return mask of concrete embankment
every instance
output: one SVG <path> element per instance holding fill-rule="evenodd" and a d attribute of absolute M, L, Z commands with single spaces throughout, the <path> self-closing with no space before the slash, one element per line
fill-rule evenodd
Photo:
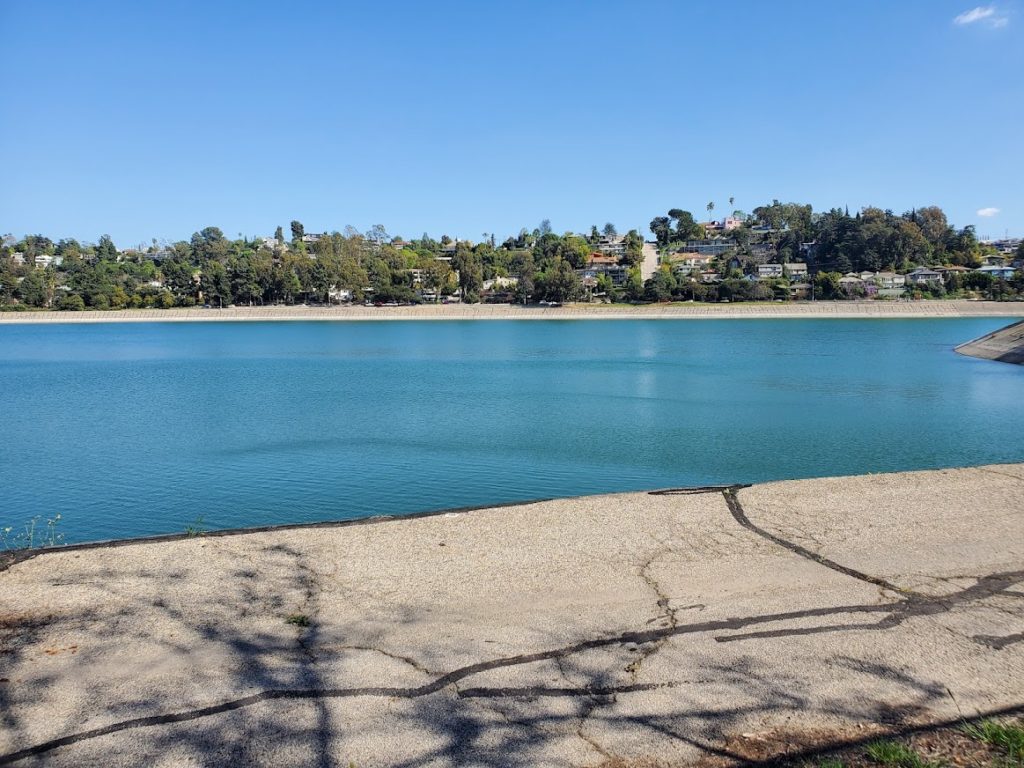
<path fill-rule="evenodd" d="M 740 759 L 749 745 L 777 742 L 779 734 L 836 738 L 1014 709 L 1024 704 L 1024 463 L 973 468 L 577 498 L 416 518 L 47 552 L 0 570 L 0 765 L 38 766 L 329 765 L 383 766 L 686 765 L 713 756 Z"/>
<path fill-rule="evenodd" d="M 964 355 L 1004 362 L 1018 364 L 1024 364 L 1024 320 L 956 347 L 956 351 Z"/>
<path fill-rule="evenodd" d="M 7 324 L 144 322 L 315 321 L 440 320 L 553 320 L 803 318 L 808 317 L 853 318 L 959 317 L 1024 317 L 1024 302 L 949 301 L 832 301 L 732 304 L 691 303 L 648 305 L 569 304 L 559 307 L 504 305 L 425 305 L 401 307 L 370 307 L 360 306 L 314 307 L 298 306 L 236 307 L 221 309 L 190 309 L 63 312 L 54 311 L 0 312 L 0 326 Z"/>

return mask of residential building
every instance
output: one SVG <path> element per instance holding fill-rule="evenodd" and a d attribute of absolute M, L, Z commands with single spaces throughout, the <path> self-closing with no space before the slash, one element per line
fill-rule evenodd
<path fill-rule="evenodd" d="M 700 274 L 700 279 L 702 283 L 716 283 L 721 281 L 722 277 L 714 270 L 706 270 Z"/>
<path fill-rule="evenodd" d="M 1005 266 L 1005 257 L 1001 254 L 990 254 L 982 257 L 983 266 Z"/>
<path fill-rule="evenodd" d="M 11 257 L 14 263 L 19 266 L 23 266 L 25 264 L 25 260 L 24 253 L 20 252 L 14 252 Z"/>
<path fill-rule="evenodd" d="M 768 263 L 766 264 L 761 264 L 757 266 L 757 278 L 763 280 L 778 278 L 783 277 L 783 264 Z"/>
<path fill-rule="evenodd" d="M 493 279 L 483 281 L 482 288 L 485 291 L 496 291 L 498 292 L 512 290 L 518 285 L 519 277 L 502 277 L 500 276 Z"/>
<path fill-rule="evenodd" d="M 721 238 L 717 239 L 690 240 L 685 242 L 682 247 L 683 252 L 697 253 L 701 255 L 707 255 L 716 257 L 735 249 L 735 244 L 730 240 Z"/>
<path fill-rule="evenodd" d="M 808 276 L 808 267 L 806 263 L 800 262 L 790 262 L 783 265 L 783 270 L 786 276 L 791 280 L 806 280 Z"/>
<path fill-rule="evenodd" d="M 798 283 L 791 283 L 789 287 L 790 299 L 799 300 L 807 299 L 811 294 L 811 283 L 800 282 Z"/>
<path fill-rule="evenodd" d="M 868 279 L 876 285 L 881 290 L 903 289 L 906 282 L 906 276 L 890 272 L 878 272 Z"/>
<path fill-rule="evenodd" d="M 608 276 L 616 287 L 624 285 L 628 277 L 629 267 L 619 264 L 614 257 L 601 255 L 593 255 L 587 268 L 575 271 L 585 285 L 596 285 L 597 278 L 603 274 Z"/>
<path fill-rule="evenodd" d="M 905 277 L 907 283 L 914 285 L 937 284 L 942 283 L 942 274 L 929 268 L 921 267 L 909 273 Z"/>
<path fill-rule="evenodd" d="M 351 302 L 353 297 L 352 291 L 348 289 L 340 288 L 336 286 L 331 286 L 328 293 L 329 302 L 342 303 Z"/>
<path fill-rule="evenodd" d="M 625 237 L 620 235 L 603 235 L 598 238 L 596 245 L 597 250 L 601 253 L 610 256 L 614 256 L 617 260 L 623 258 L 626 254 Z"/>
<path fill-rule="evenodd" d="M 714 260 L 713 256 L 690 252 L 681 252 L 679 253 L 671 254 L 663 258 L 662 262 L 670 264 L 673 271 L 679 274 L 688 274 L 702 271 L 708 268 Z"/>
<path fill-rule="evenodd" d="M 1016 271 L 1013 267 L 1005 266 L 984 266 L 975 271 L 982 273 L 987 274 L 995 278 L 1006 280 L 1012 279 L 1014 276 Z"/>
<path fill-rule="evenodd" d="M 862 291 L 866 292 L 865 287 L 865 281 L 860 278 L 856 273 L 848 273 L 838 280 L 838 282 L 841 289 L 848 293 L 859 293 Z"/>
<path fill-rule="evenodd" d="M 35 258 L 35 265 L 36 269 L 44 269 L 50 266 L 54 263 L 54 257 L 46 254 L 38 254 Z"/>

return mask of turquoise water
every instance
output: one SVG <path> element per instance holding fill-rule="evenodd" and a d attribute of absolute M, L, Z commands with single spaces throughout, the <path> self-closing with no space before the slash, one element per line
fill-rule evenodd
<path fill-rule="evenodd" d="M 1003 326 L 1009 319 L 296 323 L 241 323 L 0 326 L 0 525 L 18 526 L 33 516 L 63 513 L 62 528 L 70 542 L 183 531 L 200 516 L 210 529 L 347 518 L 549 497 L 672 486 L 739 482 L 1024 460 L 1024 368 L 965 358 L 951 352 L 953 345 Z"/>

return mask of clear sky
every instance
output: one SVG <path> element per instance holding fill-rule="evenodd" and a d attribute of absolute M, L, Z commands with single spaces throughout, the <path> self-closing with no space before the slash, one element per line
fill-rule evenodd
<path fill-rule="evenodd" d="M 957 226 L 976 224 L 980 235 L 1024 235 L 1024 0 L 978 5 L 979 0 L 741 1 L 564 1 L 307 2 L 0 0 L 0 231 L 94 240 L 109 232 L 120 246 L 185 238 L 206 225 L 220 226 L 228 236 L 266 234 L 299 218 L 309 232 L 384 224 L 392 235 L 505 236 L 549 218 L 557 232 L 613 222 L 622 230 L 641 226 L 673 206 L 704 216 L 706 202 L 748 210 L 773 198 L 854 209 L 870 204 L 897 210 L 938 203 Z"/>

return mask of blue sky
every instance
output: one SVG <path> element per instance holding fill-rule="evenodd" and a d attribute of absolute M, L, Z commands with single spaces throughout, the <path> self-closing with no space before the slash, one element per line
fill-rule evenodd
<path fill-rule="evenodd" d="M 772 199 L 813 203 L 815 209 L 873 204 L 898 210 L 940 204 L 956 225 L 976 224 L 980 235 L 1024 234 L 1024 12 L 1022 0 L 976 5 L 979 0 L 862 0 L 858 2 L 572 2 L 173 2 L 1 0 L 0 231 L 94 240 L 107 231 L 120 246 L 184 238 L 206 225 L 220 226 L 228 236 L 266 234 L 297 217 L 309 232 L 383 223 L 391 234 L 500 238 L 549 218 L 557 232 L 613 222 L 621 229 L 640 227 L 673 206 L 703 214 L 707 202 L 749 210 Z"/>

